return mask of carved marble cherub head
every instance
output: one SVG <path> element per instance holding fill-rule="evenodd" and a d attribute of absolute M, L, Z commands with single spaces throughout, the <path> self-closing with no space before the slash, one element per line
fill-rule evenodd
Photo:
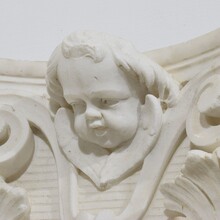
<path fill-rule="evenodd" d="M 97 177 L 95 177 L 84 170 L 98 186 L 100 183 L 100 172 L 105 172 L 103 166 L 108 166 L 106 156 L 121 159 L 119 155 L 132 154 L 132 150 L 128 150 L 129 148 L 138 150 L 134 145 L 144 145 L 143 153 L 141 149 L 139 158 L 134 160 L 132 168 L 136 166 L 146 155 L 151 149 L 160 129 L 161 123 L 161 102 L 165 107 L 170 107 L 175 103 L 178 91 L 178 86 L 169 75 L 158 65 L 146 58 L 144 54 L 137 52 L 133 46 L 127 41 L 102 33 L 90 32 L 78 32 L 72 34 L 64 39 L 61 45 L 57 47 L 51 57 L 48 65 L 47 80 L 47 85 L 48 91 L 53 101 L 57 102 L 61 106 L 72 110 L 72 116 L 67 112 L 69 118 L 72 122 L 71 128 L 73 133 L 78 137 L 78 144 L 64 144 L 63 148 L 70 149 L 77 145 L 82 148 L 86 146 L 86 148 L 98 149 L 100 155 L 95 154 L 98 160 L 104 156 L 103 165 L 98 172 L 96 167 Z M 80 164 L 68 152 L 67 156 L 74 165 L 81 169 Z M 127 170 L 131 170 L 129 166 L 118 174 L 119 179 Z M 148 143 L 142 140 L 137 133 L 141 133 L 140 136 L 148 137 Z M 87 155 L 82 149 L 77 154 Z M 143 130 L 150 130 L 146 133 L 142 135 Z"/>

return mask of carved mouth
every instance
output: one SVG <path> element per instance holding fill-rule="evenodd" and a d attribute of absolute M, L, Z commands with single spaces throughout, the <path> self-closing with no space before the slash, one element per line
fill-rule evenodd
<path fill-rule="evenodd" d="M 96 136 L 100 137 L 105 135 L 107 133 L 107 129 L 103 124 L 102 122 L 98 121 L 94 122 L 89 125 L 89 128 L 93 130 Z"/>
<path fill-rule="evenodd" d="M 103 136 L 107 133 L 107 129 L 104 127 L 96 127 L 98 128 L 94 128 L 94 132 L 96 136 L 102 137 Z"/>

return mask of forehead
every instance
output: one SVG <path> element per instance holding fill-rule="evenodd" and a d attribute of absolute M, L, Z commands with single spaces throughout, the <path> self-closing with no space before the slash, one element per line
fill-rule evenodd
<path fill-rule="evenodd" d="M 93 93 L 96 92 L 106 91 L 110 93 L 113 92 L 118 92 L 130 94 L 130 91 L 125 75 L 121 69 L 117 67 L 113 59 L 109 54 L 102 61 L 98 63 L 94 63 L 92 59 L 87 57 L 83 57 L 75 59 L 66 59 L 59 64 L 58 69 L 58 77 L 61 84 L 63 88 L 64 94 L 66 96 L 73 95 L 75 96 L 86 95 L 88 96 Z"/>

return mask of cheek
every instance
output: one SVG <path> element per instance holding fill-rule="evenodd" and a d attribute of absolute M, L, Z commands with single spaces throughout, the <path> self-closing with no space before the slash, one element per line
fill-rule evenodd
<path fill-rule="evenodd" d="M 116 131 L 127 134 L 133 133 L 137 130 L 139 119 L 140 112 L 139 109 L 140 105 L 136 102 L 131 102 L 133 103 L 129 103 L 122 105 L 115 109 L 107 112 L 107 111 L 103 114 L 106 122 L 108 123 L 108 126 Z"/>
<path fill-rule="evenodd" d="M 80 135 L 80 134 L 84 133 L 85 129 L 86 129 L 86 125 L 84 116 L 82 115 L 76 115 L 74 121 L 74 128 L 76 132 L 76 133 Z"/>

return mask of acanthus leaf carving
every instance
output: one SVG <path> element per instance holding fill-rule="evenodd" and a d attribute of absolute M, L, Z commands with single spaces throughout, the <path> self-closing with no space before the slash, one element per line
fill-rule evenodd
<path fill-rule="evenodd" d="M 27 120 L 20 112 L 16 111 L 14 107 L 9 105 L 2 105 L 0 109 L 0 119 L 1 123 L 0 134 L 0 177 L 0 220 L 28 220 L 30 216 L 30 206 L 27 195 L 26 191 L 22 188 L 11 186 L 4 181 L 10 182 L 15 180 L 21 176 L 25 171 L 28 167 L 32 159 L 34 152 L 34 143 L 33 134 L 30 128 L 29 124 Z"/>
<path fill-rule="evenodd" d="M 77 181 L 74 172 L 74 167 L 71 167 L 66 161 L 66 159 L 60 150 L 57 140 L 56 133 L 53 121 L 49 109 L 45 107 L 43 100 L 37 101 L 35 99 L 27 98 L 23 98 L 18 102 L 13 105 L 13 108 L 24 115 L 29 124 L 40 130 L 47 140 L 53 152 L 56 163 L 58 175 L 58 180 L 60 207 L 60 220 L 68 220 L 72 218 L 71 215 L 72 214 L 76 215 L 77 209 L 77 203 L 73 201 L 77 199 L 77 193 L 74 186 L 75 186 Z M 70 197 L 73 197 L 72 202 L 74 204 L 69 204 Z M 68 184 L 72 185 L 73 187 L 72 191 L 68 185 Z M 70 172 L 70 168 L 72 174 L 68 175 Z"/>
<path fill-rule="evenodd" d="M 66 38 L 60 46 L 56 49 L 49 62 L 47 76 L 47 86 L 52 100 L 61 107 L 55 115 L 54 121 L 50 114 L 49 109 L 32 99 L 20 99 L 12 107 L 3 107 L 2 111 L 10 112 L 9 120 L 15 115 L 19 118 L 23 118 L 29 130 L 29 124 L 41 131 L 46 138 L 45 142 L 50 147 L 56 162 L 59 186 L 60 220 L 126 220 L 149 219 L 143 215 L 150 213 L 151 205 L 163 175 L 178 147 L 187 145 L 186 139 L 190 139 L 192 147 L 202 151 L 190 151 L 184 168 L 175 183 L 165 184 L 162 188 L 165 196 L 169 201 L 166 205 L 168 217 L 179 217 L 193 219 L 218 219 L 219 214 L 214 210 L 218 210 L 219 160 L 219 102 L 219 77 L 216 73 L 220 70 L 218 63 L 194 76 L 200 63 L 196 62 L 195 68 L 190 66 L 191 57 L 176 67 L 173 63 L 170 68 L 174 77 L 176 68 L 181 75 L 175 79 L 181 79 L 183 70 L 187 66 L 188 73 L 192 70 L 192 75 L 184 77 L 179 83 L 184 87 L 179 90 L 179 84 L 162 68 L 121 40 L 117 40 L 107 35 L 87 32 L 83 32 Z M 100 207 L 103 198 L 114 204 L 110 189 L 120 188 L 128 178 L 137 174 L 139 179 L 131 183 L 135 185 L 126 196 L 127 192 L 121 195 L 125 200 L 119 211 L 114 212 L 112 206 Z M 34 147 L 30 144 L 26 161 L 22 161 L 25 165 L 21 166 L 18 152 L 14 155 L 18 164 L 17 170 L 10 169 L 10 163 L 6 164 L 9 168 L 5 172 L 0 162 L 0 173 L 7 180 L 19 177 L 29 165 Z M 92 204 L 97 211 L 91 212 L 81 205 L 82 201 L 89 201 L 85 195 L 79 193 L 83 188 L 95 189 L 95 197 L 100 201 Z M 3 120 L 0 124 L 0 143 L 4 146 L 10 139 L 10 133 L 11 127 Z M 75 124 L 76 120 L 85 113 L 85 120 Z M 198 53 L 199 62 L 205 57 Z M 97 87 L 99 96 L 95 96 Z M 202 205 L 208 208 L 202 210 Z M 20 132 L 25 130 L 21 127 Z M 109 193 L 107 198 L 105 192 Z M 40 90 L 36 93 L 41 94 Z"/>
<path fill-rule="evenodd" d="M 30 211 L 31 209 L 27 194 L 25 190 L 21 188 L 17 187 L 10 186 L 9 184 L 5 183 L 3 179 L 1 177 L 0 179 L 0 219 L 3 220 L 29 220 L 30 218 Z"/>
<path fill-rule="evenodd" d="M 187 219 L 198 220 L 205 220 L 209 219 L 216 220 L 220 219 L 220 168 L 218 163 L 216 163 L 215 152 L 212 154 L 197 150 L 192 150 L 188 155 L 186 160 L 185 165 L 181 172 L 181 175 L 176 178 L 174 183 L 165 183 L 161 188 L 162 192 L 166 198 L 165 206 L 166 210 L 165 212 L 170 219 L 174 219 L 181 216 Z"/>
<path fill-rule="evenodd" d="M 219 99 L 219 68 L 213 68 L 209 73 L 202 83 L 198 85 L 198 88 L 195 95 L 194 102 L 186 120 L 186 129 L 187 135 L 191 143 L 191 150 L 187 157 L 184 167 L 181 172 L 181 175 L 176 178 L 174 183 L 166 183 L 162 185 L 161 190 L 167 200 L 165 204 L 166 210 L 165 212 L 170 219 L 174 219 L 181 216 L 188 219 L 199 220 L 211 219 L 216 220 L 220 218 L 220 170 L 219 163 L 220 159 L 219 154 L 219 146 L 220 124 L 219 117 L 220 119 L 219 108 L 220 104 Z"/>

